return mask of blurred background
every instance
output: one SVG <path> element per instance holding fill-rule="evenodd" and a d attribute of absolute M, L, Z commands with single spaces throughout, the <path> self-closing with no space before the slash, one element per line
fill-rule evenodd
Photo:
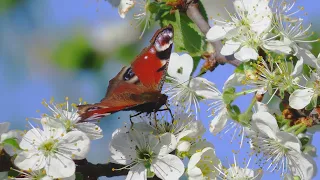
<path fill-rule="evenodd" d="M 148 29 L 141 41 L 138 39 L 140 32 L 132 23 L 132 15 L 128 15 L 125 20 L 120 18 L 116 8 L 112 7 L 107 1 L 101 0 L 0 0 L 0 99 L 1 116 L 0 122 L 9 121 L 12 129 L 26 129 L 26 118 L 32 117 L 39 118 L 41 113 L 47 112 L 41 104 L 42 100 L 54 97 L 56 102 L 63 102 L 65 97 L 69 97 L 69 101 L 76 103 L 80 97 L 90 103 L 98 102 L 104 95 L 110 79 L 125 65 L 129 64 L 148 42 L 158 26 Z M 113 131 L 128 121 L 128 113 L 121 112 L 107 117 L 102 120 L 100 125 L 104 131 L 104 139 L 93 141 L 88 159 L 94 163 L 106 163 L 108 159 L 108 143 Z M 232 150 L 239 150 L 238 142 L 230 143 L 232 133 L 227 133 L 222 141 L 220 136 L 212 136 L 208 131 L 205 137 L 215 145 L 217 154 L 225 165 L 229 164 L 225 157 L 229 157 L 229 162 L 232 163 Z M 320 2 L 313 0 L 298 0 L 297 5 L 304 6 L 307 20 L 313 23 L 313 31 L 319 34 L 320 26 L 319 15 Z M 213 73 L 207 73 L 205 77 L 216 83 L 220 90 L 226 80 L 235 68 L 229 65 L 219 66 Z M 210 0 L 203 0 L 209 15 L 213 17 L 219 13 L 225 14 L 223 6 L 230 7 L 232 1 Z M 245 144 L 238 156 L 239 163 L 248 161 L 243 159 L 249 151 L 248 144 Z M 211 119 L 207 117 L 207 113 L 201 113 L 201 120 L 207 128 Z M 316 134 L 312 144 L 320 148 L 320 136 Z M 265 173 L 264 179 L 274 178 L 278 179 L 279 175 Z M 243 98 L 238 104 L 248 104 L 247 99 Z M 319 43 L 315 49 L 315 53 L 320 51 Z M 206 112 L 206 107 L 202 106 L 202 111 Z M 320 165 L 320 160 L 316 158 L 317 164 Z M 124 177 L 119 177 L 114 179 L 124 179 Z M 314 179 L 320 179 L 319 175 Z"/>

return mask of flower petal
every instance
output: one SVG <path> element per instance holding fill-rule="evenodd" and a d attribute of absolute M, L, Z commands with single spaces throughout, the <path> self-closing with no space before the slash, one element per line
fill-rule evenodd
<path fill-rule="evenodd" d="M 59 144 L 57 147 L 61 153 L 62 151 L 67 156 L 72 157 L 70 156 L 74 156 L 73 159 L 84 159 L 86 156 L 89 150 L 90 144 L 90 140 L 83 132 L 79 131 L 73 131 L 69 132 L 65 135 L 63 137 L 59 143 Z"/>
<path fill-rule="evenodd" d="M 313 179 L 316 173 L 316 168 L 317 168 L 316 164 L 313 159 L 309 156 L 302 153 L 298 153 L 294 151 L 291 153 L 290 154 L 289 167 L 292 174 L 296 176 L 300 176 L 300 179 Z"/>
<path fill-rule="evenodd" d="M 29 130 L 23 137 L 19 145 L 21 149 L 27 150 L 31 150 L 36 148 L 35 145 L 38 146 L 43 142 L 43 139 L 41 139 L 46 137 L 41 129 L 36 128 L 32 128 L 34 129 Z"/>
<path fill-rule="evenodd" d="M 222 39 L 226 36 L 228 32 L 236 28 L 235 27 L 235 26 L 230 25 L 226 24 L 222 25 L 214 25 L 213 28 L 212 26 L 208 32 L 207 31 L 206 37 L 208 41 L 213 41 L 211 42 L 217 41 Z"/>
<path fill-rule="evenodd" d="M 172 53 L 170 57 L 170 59 L 167 72 L 172 77 L 176 79 L 181 83 L 185 82 L 185 81 L 189 80 L 191 72 L 192 72 L 193 68 L 193 58 L 188 54 L 184 54 L 180 56 L 180 55 L 176 53 Z"/>
<path fill-rule="evenodd" d="M 203 180 L 207 179 L 203 176 L 201 169 L 195 166 L 191 168 L 189 168 L 187 169 L 188 179 L 191 180 Z"/>
<path fill-rule="evenodd" d="M 228 114 L 227 109 L 224 109 L 220 111 L 214 118 L 211 122 L 210 125 L 210 132 L 214 134 L 215 135 L 222 131 L 224 128 L 227 122 L 228 116 Z"/>
<path fill-rule="evenodd" d="M 177 150 L 180 152 L 186 152 L 190 150 L 191 143 L 187 141 L 179 141 L 177 146 Z"/>
<path fill-rule="evenodd" d="M 71 158 L 61 154 L 56 153 L 53 155 L 48 157 L 47 160 L 45 168 L 47 175 L 51 176 L 54 178 L 63 178 L 72 176 L 75 172 L 75 164 L 73 160 Z"/>
<path fill-rule="evenodd" d="M 221 95 L 220 91 L 216 88 L 214 83 L 211 82 L 204 78 L 200 77 L 196 77 L 190 80 L 190 88 L 194 90 L 196 93 L 198 95 L 205 99 L 216 99 L 220 97 L 221 97 Z"/>
<path fill-rule="evenodd" d="M 293 71 L 291 74 L 291 76 L 297 76 L 302 72 L 303 68 L 303 66 L 304 62 L 302 58 L 299 58 L 301 59 L 297 59 L 299 60 L 297 61 Z"/>
<path fill-rule="evenodd" d="M 280 131 L 276 133 L 276 136 L 281 144 L 288 148 L 292 150 L 294 150 L 298 152 L 301 152 L 301 143 L 297 136 L 295 136 L 289 133 Z"/>
<path fill-rule="evenodd" d="M 177 146 L 177 141 L 174 135 L 170 133 L 166 133 L 162 135 L 160 135 L 159 143 L 153 148 L 153 151 L 157 153 L 159 155 L 164 155 L 169 153 L 175 150 Z"/>
<path fill-rule="evenodd" d="M 137 146 L 133 143 L 131 143 L 131 139 L 126 132 L 127 132 L 127 130 L 123 128 L 121 129 L 119 129 L 115 130 L 112 136 L 112 139 L 109 146 L 109 149 L 111 153 L 111 157 L 113 160 L 115 162 L 119 164 L 124 164 L 125 165 L 131 163 L 136 156 L 135 146 Z"/>
<path fill-rule="evenodd" d="M 254 131 L 258 133 L 262 133 L 270 138 L 276 139 L 276 133 L 279 132 L 279 128 L 276 120 L 270 113 L 261 111 L 263 112 L 258 112 L 252 115 L 251 127 Z"/>
<path fill-rule="evenodd" d="M 240 48 L 241 44 L 240 42 L 236 42 L 232 40 L 227 40 L 229 41 L 226 41 L 224 46 L 223 46 L 221 50 L 221 54 L 225 56 L 231 55 L 235 53 Z"/>
<path fill-rule="evenodd" d="M 241 61 L 248 61 L 252 59 L 255 60 L 257 59 L 259 55 L 258 54 L 254 49 L 247 47 L 242 47 L 239 51 L 234 54 L 235 58 Z"/>
<path fill-rule="evenodd" d="M 133 0 L 120 0 L 120 3 L 118 7 L 118 12 L 121 18 L 125 18 L 125 16 L 130 9 L 134 7 L 135 3 Z"/>
<path fill-rule="evenodd" d="M 273 40 L 269 41 L 268 41 L 262 46 L 265 48 L 269 50 L 280 54 L 284 54 L 286 55 L 290 54 L 292 50 L 290 46 L 283 41 Z"/>
<path fill-rule="evenodd" d="M 290 95 L 289 99 L 289 103 L 290 107 L 294 108 L 295 109 L 302 109 L 307 106 L 310 102 L 314 94 L 314 93 L 313 89 L 309 88 L 307 89 L 300 89 L 296 90 Z"/>
<path fill-rule="evenodd" d="M 132 168 L 130 170 L 128 173 L 127 177 L 126 175 L 126 180 L 147 180 L 147 170 L 142 164 L 138 164 L 136 165 Z"/>
<path fill-rule="evenodd" d="M 82 122 L 84 123 L 79 123 L 75 124 L 75 128 L 80 131 L 84 133 L 92 140 L 101 139 L 103 136 L 102 129 L 97 125 L 92 123 L 86 122 Z"/>
<path fill-rule="evenodd" d="M 162 157 L 159 157 L 155 159 L 153 164 L 152 165 L 153 172 L 154 172 L 156 176 L 164 180 L 171 180 L 178 179 L 183 175 L 184 171 L 185 171 L 183 162 L 176 156 L 174 155 L 168 154 Z"/>
<path fill-rule="evenodd" d="M 8 122 L 2 122 L 4 123 L 0 123 L 0 135 L 8 131 L 9 129 L 10 123 Z"/>
<path fill-rule="evenodd" d="M 24 170 L 28 170 L 30 169 L 34 171 L 34 170 L 38 170 L 44 168 L 45 164 L 45 157 L 43 154 L 36 151 L 21 151 L 17 156 L 14 161 L 15 166 L 16 166 L 20 169 Z"/>
<path fill-rule="evenodd" d="M 224 89 L 225 89 L 229 87 L 241 86 L 243 85 L 243 81 L 246 79 L 246 75 L 244 74 L 239 73 L 235 73 L 230 76 L 229 77 L 224 84 L 223 90 Z"/>
<path fill-rule="evenodd" d="M 9 179 L 8 178 L 8 172 L 0 172 L 0 179 L 5 180 Z"/>

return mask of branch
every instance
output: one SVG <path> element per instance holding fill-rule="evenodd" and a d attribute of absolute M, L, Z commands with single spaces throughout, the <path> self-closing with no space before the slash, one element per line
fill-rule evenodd
<path fill-rule="evenodd" d="M 205 20 L 200 11 L 199 8 L 198 0 L 185 0 L 187 5 L 186 8 L 186 13 L 191 20 L 196 24 L 204 35 L 206 35 L 210 28 L 210 27 L 207 21 Z M 207 57 L 207 66 L 211 67 L 210 70 L 213 71 L 215 67 L 219 64 L 223 64 L 228 63 L 238 67 L 241 63 L 242 62 L 236 59 L 232 56 L 228 56 L 228 57 L 221 55 L 220 51 L 221 51 L 223 45 L 222 45 L 221 41 L 217 41 L 215 42 L 211 42 L 216 52 Z"/>
<path fill-rule="evenodd" d="M 84 159 L 85 160 L 75 161 L 77 165 L 76 170 L 76 172 L 80 173 L 83 175 L 83 179 L 86 180 L 96 180 L 100 177 L 104 176 L 109 177 L 121 176 L 125 176 L 128 174 L 129 170 L 127 169 L 120 170 L 116 170 L 116 169 L 120 169 L 124 167 L 124 165 L 114 164 L 115 163 L 99 164 L 93 164 Z M 148 178 L 148 180 L 159 180 L 159 178 L 155 176 L 152 178 Z"/>
<path fill-rule="evenodd" d="M 0 149 L 0 172 L 5 172 L 10 170 L 10 167 L 14 166 L 13 165 L 12 160 L 11 162 L 11 157 L 6 153 L 4 152 L 6 151 L 1 151 Z"/>

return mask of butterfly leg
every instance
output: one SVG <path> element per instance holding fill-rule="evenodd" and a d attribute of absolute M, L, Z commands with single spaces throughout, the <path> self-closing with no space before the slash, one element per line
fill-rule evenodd
<path fill-rule="evenodd" d="M 164 109 L 159 109 L 158 112 L 161 111 L 169 111 L 170 114 L 172 119 L 174 118 L 173 114 L 170 108 L 166 105 L 165 104 L 166 108 Z"/>
<path fill-rule="evenodd" d="M 133 124 L 132 118 L 138 116 L 144 112 L 140 112 L 134 115 L 130 115 L 129 117 L 130 117 L 131 128 L 132 127 L 134 123 Z"/>

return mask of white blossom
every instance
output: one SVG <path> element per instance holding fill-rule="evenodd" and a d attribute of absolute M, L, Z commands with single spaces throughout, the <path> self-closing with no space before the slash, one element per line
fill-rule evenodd
<path fill-rule="evenodd" d="M 214 149 L 210 147 L 206 147 L 208 148 L 205 148 L 199 152 L 197 152 L 191 156 L 190 160 L 189 160 L 187 172 L 189 180 L 200 180 L 211 179 L 215 179 L 216 177 L 219 173 L 220 172 L 215 169 L 221 167 L 221 163 L 219 159 L 216 157 Z"/>
<path fill-rule="evenodd" d="M 184 166 L 182 161 L 176 156 L 168 153 L 173 151 L 176 147 L 177 143 L 176 139 L 173 134 L 168 133 L 158 136 L 158 137 L 149 133 L 145 133 L 135 129 L 134 124 L 133 127 L 129 130 L 125 128 L 118 129 L 113 133 L 111 142 L 109 148 L 111 155 L 112 160 L 116 163 L 126 165 L 122 168 L 113 170 L 130 169 L 126 179 L 145 180 L 147 179 L 147 174 L 153 173 L 161 179 L 177 179 L 183 175 L 184 171 Z"/>
<path fill-rule="evenodd" d="M 248 131 L 249 136 L 251 139 L 252 148 L 256 153 L 261 154 L 266 163 L 268 162 L 270 163 L 267 169 L 271 171 L 280 171 L 282 176 L 283 175 L 288 172 L 292 173 L 296 176 L 300 176 L 301 179 L 311 179 L 314 175 L 315 171 L 314 162 L 311 157 L 301 152 L 301 144 L 299 139 L 295 136 L 287 132 L 280 131 L 276 120 L 270 113 L 266 112 L 257 112 L 252 116 L 251 127 L 252 131 Z"/>
<path fill-rule="evenodd" d="M 77 131 L 66 132 L 66 130 L 62 127 L 55 128 L 51 127 L 46 124 L 42 124 L 43 129 L 33 128 L 26 133 L 23 137 L 22 141 L 20 143 L 20 147 L 24 150 L 18 154 L 13 163 L 19 168 L 23 170 L 30 170 L 34 171 L 39 170 L 44 168 L 48 176 L 55 178 L 62 178 L 69 177 L 73 175 L 75 171 L 75 164 L 73 159 L 81 159 L 85 158 L 89 150 L 90 140 L 83 132 Z"/>
<path fill-rule="evenodd" d="M 248 61 L 251 59 L 257 60 L 258 56 L 258 47 L 262 45 L 274 37 L 269 38 L 264 34 L 269 31 L 271 25 L 272 13 L 268 5 L 268 0 L 237 0 L 233 2 L 237 13 L 234 15 L 232 15 L 230 13 L 231 21 L 227 20 L 222 21 L 216 20 L 216 24 L 209 30 L 206 36 L 208 40 L 212 42 L 220 40 L 226 38 L 226 41 L 224 45 L 221 50 L 221 54 L 226 56 L 234 54 L 235 58 L 241 61 Z"/>
<path fill-rule="evenodd" d="M 176 53 L 172 53 L 170 59 L 168 70 L 169 77 L 167 77 L 168 83 L 166 83 L 166 89 L 164 90 L 169 97 L 169 100 L 173 102 L 173 104 L 185 109 L 186 112 L 190 112 L 192 106 L 194 107 L 197 119 L 198 112 L 200 109 L 199 101 L 203 99 L 210 98 L 217 95 L 210 91 L 211 82 L 201 77 L 190 78 L 193 68 L 193 60 L 190 55 L 186 54 L 180 56 Z"/>
<path fill-rule="evenodd" d="M 137 25 L 138 29 L 139 27 L 142 23 L 145 23 L 144 26 L 143 30 L 139 38 L 141 39 L 146 29 L 150 26 L 150 22 L 152 15 L 149 8 L 150 8 L 150 0 L 120 0 L 120 2 L 118 2 L 115 0 L 108 0 L 113 6 L 118 7 L 118 12 L 121 18 L 125 18 L 127 13 L 133 8 L 136 6 L 139 6 L 136 8 L 140 11 L 138 13 L 134 14 L 134 20 L 135 18 L 138 22 Z"/>
<path fill-rule="evenodd" d="M 318 72 L 318 73 L 312 72 L 310 78 L 306 78 L 304 75 L 306 82 L 305 86 L 298 85 L 304 89 L 297 89 L 290 95 L 289 100 L 289 106 L 295 109 L 302 109 L 306 107 L 312 100 L 315 100 L 315 103 L 320 93 L 320 86 L 319 82 L 320 78 L 320 73 Z"/>
<path fill-rule="evenodd" d="M 230 164 L 229 162 L 229 168 L 222 168 L 217 170 L 220 172 L 219 177 L 220 179 L 237 180 L 258 180 L 262 179 L 263 174 L 263 170 L 262 169 L 258 169 L 254 170 L 249 168 L 249 165 L 251 161 L 251 156 L 249 159 L 247 163 L 243 163 L 244 166 L 245 164 L 245 167 L 241 167 L 237 161 L 236 159 L 236 155 L 234 153 L 233 156 L 233 164 Z"/>
<path fill-rule="evenodd" d="M 91 121 L 81 121 L 81 119 L 78 113 L 77 114 L 77 109 L 76 104 L 72 104 L 70 105 L 67 98 L 66 97 L 67 101 L 65 103 L 57 104 L 55 104 L 52 99 L 49 104 L 44 101 L 43 102 L 44 105 L 51 111 L 52 115 L 45 115 L 41 119 L 41 123 L 46 124 L 49 126 L 54 127 L 64 126 L 67 132 L 72 131 L 80 131 L 86 134 L 89 138 L 93 140 L 102 138 L 103 137 L 102 130 L 99 126 L 95 124 L 97 122 Z"/>

